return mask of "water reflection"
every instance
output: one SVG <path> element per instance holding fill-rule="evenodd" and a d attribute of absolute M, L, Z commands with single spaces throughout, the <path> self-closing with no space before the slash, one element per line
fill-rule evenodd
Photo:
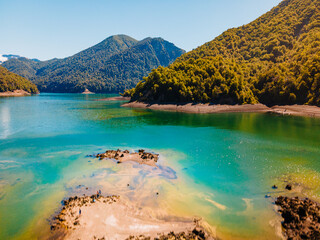
<path fill-rule="evenodd" d="M 82 111 L 84 117 L 91 120 L 97 120 L 106 129 L 115 127 L 124 129 L 139 128 L 143 126 L 179 126 L 195 128 L 210 127 L 214 128 L 234 131 L 238 131 L 259 136 L 263 138 L 283 140 L 286 141 L 303 141 L 314 146 L 320 147 L 320 119 L 306 117 L 278 116 L 269 114 L 249 113 L 233 113 L 211 114 L 200 114 L 202 115 L 171 112 L 138 109 L 120 108 L 121 102 L 114 102 L 104 103 L 98 102 L 89 108 L 83 108 Z"/>
<path fill-rule="evenodd" d="M 11 119 L 9 107 L 6 105 L 5 105 L 0 108 L 0 139 L 4 139 L 8 137 L 10 134 L 10 121 Z"/>

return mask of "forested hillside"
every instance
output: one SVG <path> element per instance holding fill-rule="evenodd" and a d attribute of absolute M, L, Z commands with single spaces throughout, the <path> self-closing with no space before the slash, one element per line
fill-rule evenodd
<path fill-rule="evenodd" d="M 147 76 L 152 69 L 160 66 L 167 66 L 184 53 L 183 50 L 160 38 L 149 38 L 139 41 L 125 35 L 117 35 L 108 38 L 100 43 L 92 47 L 70 57 L 63 59 L 53 59 L 48 61 L 36 62 L 25 58 L 13 59 L 5 62 L 3 66 L 16 73 L 29 79 L 35 83 L 41 92 L 83 92 L 86 88 L 93 92 L 120 92 L 134 87 L 143 76 Z"/>
<path fill-rule="evenodd" d="M 284 0 L 279 5 L 250 24 L 228 30 L 213 40 L 178 58 L 173 64 L 166 68 L 160 67 L 154 70 L 132 90 L 126 92 L 126 95 L 131 95 L 133 100 L 152 102 L 204 102 L 238 104 L 261 102 L 268 105 L 281 104 L 307 104 L 320 105 L 320 0 Z"/>
<path fill-rule="evenodd" d="M 11 92 L 15 90 L 23 90 L 30 93 L 38 93 L 38 90 L 36 86 L 28 80 L 20 76 L 9 71 L 3 67 L 0 66 L 0 92 L 5 92 L 9 91 Z"/>

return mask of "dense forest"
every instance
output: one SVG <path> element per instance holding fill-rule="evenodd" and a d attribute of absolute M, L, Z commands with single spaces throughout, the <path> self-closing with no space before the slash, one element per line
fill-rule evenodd
<path fill-rule="evenodd" d="M 320 0 L 284 0 L 276 7 L 256 20 L 246 25 L 228 30 L 213 40 L 180 57 L 168 67 L 160 67 L 153 70 L 150 74 L 137 84 L 135 88 L 125 92 L 125 95 L 130 95 L 133 100 L 148 102 L 203 102 L 237 104 L 256 103 L 260 102 L 268 105 L 281 104 L 305 104 L 320 105 Z"/>
<path fill-rule="evenodd" d="M 9 71 L 5 68 L 0 66 L 0 92 L 4 92 L 18 90 L 23 90 L 30 93 L 38 93 L 38 90 L 35 84 L 32 83 L 28 80 L 20 76 Z"/>
<path fill-rule="evenodd" d="M 142 77 L 147 76 L 153 68 L 160 66 L 167 66 L 184 53 L 184 50 L 178 48 L 172 44 L 160 38 L 147 38 L 141 41 L 138 41 L 126 35 L 116 35 L 108 38 L 96 45 L 67 58 L 61 59 L 54 59 L 47 61 L 36 61 L 24 58 L 11 59 L 1 64 L 11 71 L 29 79 L 37 85 L 40 91 L 45 92 L 83 92 L 86 88 L 93 92 L 120 92 L 134 87 Z"/>

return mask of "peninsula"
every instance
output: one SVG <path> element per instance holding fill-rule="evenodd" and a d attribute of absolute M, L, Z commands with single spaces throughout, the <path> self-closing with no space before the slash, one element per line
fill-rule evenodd
<path fill-rule="evenodd" d="M 39 93 L 39 92 L 36 86 L 28 80 L 16 74 L 9 71 L 5 68 L 1 66 L 0 67 L 0 97 L 22 96 L 25 96 Z"/>
<path fill-rule="evenodd" d="M 229 29 L 213 40 L 181 56 L 172 64 L 167 67 L 159 67 L 155 69 L 132 89 L 125 91 L 124 96 L 130 96 L 132 102 L 138 101 L 150 104 L 154 103 L 165 104 L 170 102 L 179 104 L 194 103 L 206 103 L 235 105 L 254 104 L 260 103 L 269 106 L 298 104 L 316 106 L 320 106 L 320 86 L 319 82 L 320 66 L 320 26 L 318 22 L 320 14 L 320 4 L 318 0 L 284 0 L 279 5 L 249 24 L 236 28 Z M 286 106 L 277 108 L 278 112 L 287 109 L 293 113 L 299 111 L 297 106 L 291 109 Z M 198 112 L 197 108 L 186 111 Z M 131 102 L 131 106 L 136 104 Z M 234 110 L 238 112 L 238 107 Z M 188 106 L 186 108 L 193 109 Z"/>

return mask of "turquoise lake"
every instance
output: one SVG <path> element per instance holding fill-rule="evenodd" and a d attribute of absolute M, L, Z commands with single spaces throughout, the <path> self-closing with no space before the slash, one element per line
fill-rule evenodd
<path fill-rule="evenodd" d="M 280 239 L 278 226 L 281 219 L 273 204 L 274 197 L 283 194 L 307 196 L 320 201 L 320 119 L 249 113 L 208 114 L 202 115 L 123 108 L 120 101 L 110 102 L 95 100 L 114 95 L 50 94 L 41 94 L 29 97 L 0 98 L 0 239 L 25 239 L 46 238 L 46 234 L 50 231 L 49 222 L 52 217 L 61 206 L 61 200 L 80 192 L 77 186 L 84 185 L 93 193 L 100 187 L 106 194 L 122 194 L 133 201 L 138 200 L 133 191 L 142 191 L 146 193 L 145 197 L 140 196 L 138 203 L 142 206 L 162 207 L 175 216 L 201 216 L 212 228 L 221 239 Z M 164 172 L 160 174 L 152 174 L 147 166 L 132 165 L 137 170 L 136 174 L 123 176 L 119 174 L 129 167 L 124 164 L 120 166 L 112 161 L 105 163 L 86 155 L 119 148 L 132 150 L 145 149 L 160 154 L 159 166 Z M 129 181 L 133 187 L 131 192 L 122 191 L 121 179 Z M 287 182 L 293 183 L 294 190 L 291 194 L 283 189 Z M 153 192 L 160 192 L 159 197 L 155 201 L 151 197 Z M 280 189 L 274 190 L 270 187 L 276 183 Z M 265 198 L 265 194 L 270 194 L 271 198 Z"/>

